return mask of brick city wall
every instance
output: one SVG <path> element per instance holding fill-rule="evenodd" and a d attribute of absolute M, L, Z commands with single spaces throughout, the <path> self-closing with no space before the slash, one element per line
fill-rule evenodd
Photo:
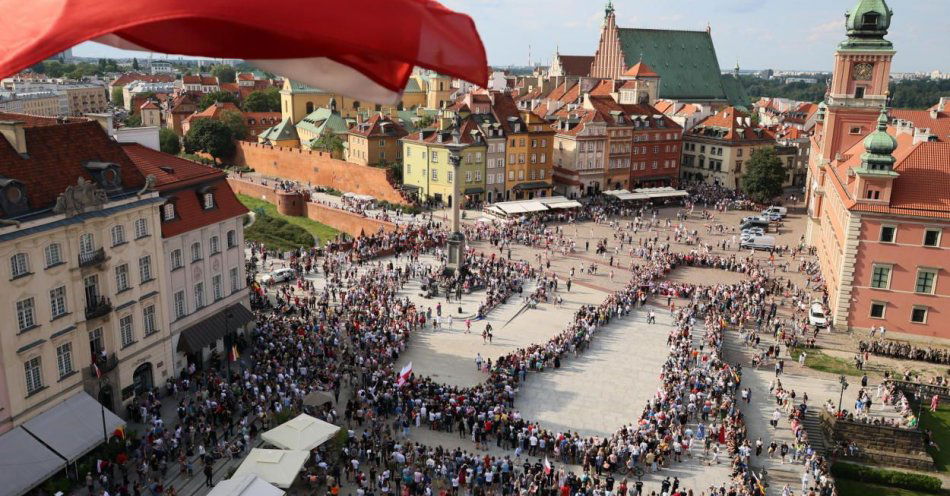
<path fill-rule="evenodd" d="M 328 153 L 295 148 L 278 147 L 243 141 L 239 141 L 237 145 L 233 163 L 238 166 L 250 167 L 259 173 L 268 176 L 294 180 L 316 186 L 324 186 L 342 191 L 373 196 L 378 199 L 400 204 L 406 204 L 405 200 L 397 189 L 387 179 L 386 170 L 333 159 Z"/>
<path fill-rule="evenodd" d="M 316 203 L 306 202 L 303 206 L 302 212 L 309 218 L 355 237 L 362 233 L 373 234 L 381 228 L 388 232 L 397 230 L 397 226 L 393 223 L 369 218 L 339 209 Z M 270 187 L 234 178 L 228 178 L 229 185 L 236 194 L 242 194 L 267 201 L 277 206 L 280 200 L 287 201 L 287 195 L 284 195 Z"/>

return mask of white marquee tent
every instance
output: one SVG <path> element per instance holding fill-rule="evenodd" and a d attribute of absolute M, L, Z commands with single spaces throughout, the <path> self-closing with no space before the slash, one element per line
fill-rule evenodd
<path fill-rule="evenodd" d="M 262 434 L 262 440 L 276 447 L 289 450 L 300 450 L 309 451 L 319 446 L 334 436 L 341 427 L 336 426 L 306 414 L 302 414 Z"/>
<path fill-rule="evenodd" d="M 285 492 L 258 476 L 253 474 L 247 474 L 233 478 L 220 481 L 206 496 L 283 496 Z"/>
<path fill-rule="evenodd" d="M 290 488 L 309 456 L 309 451 L 297 451 L 254 448 L 233 474 L 232 479 L 236 479 L 242 476 L 250 474 L 257 475 L 262 479 L 281 488 Z"/>

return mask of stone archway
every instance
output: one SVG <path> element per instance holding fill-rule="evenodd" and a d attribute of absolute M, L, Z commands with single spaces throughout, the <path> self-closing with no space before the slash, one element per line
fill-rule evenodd
<path fill-rule="evenodd" d="M 133 374 L 133 382 L 132 384 L 136 395 L 143 394 L 149 391 L 154 387 L 153 376 L 153 366 L 149 361 L 136 368 Z"/>

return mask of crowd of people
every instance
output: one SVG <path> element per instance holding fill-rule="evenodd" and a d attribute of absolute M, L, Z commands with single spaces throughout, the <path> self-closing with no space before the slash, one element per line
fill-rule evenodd
<path fill-rule="evenodd" d="M 899 359 L 917 360 L 944 365 L 950 364 L 950 349 L 946 348 L 930 347 L 923 347 L 917 346 L 909 342 L 903 342 L 881 339 L 880 340 L 864 341 L 859 341 L 859 349 L 862 353 L 866 352 L 873 355 Z"/>

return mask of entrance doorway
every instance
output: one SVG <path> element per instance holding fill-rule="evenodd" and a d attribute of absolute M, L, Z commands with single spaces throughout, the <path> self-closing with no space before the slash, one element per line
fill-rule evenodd
<path fill-rule="evenodd" d="M 112 386 L 108 384 L 104 384 L 100 389 L 98 395 L 98 399 L 99 403 L 103 405 L 107 409 L 114 410 L 114 396 Z"/>
<path fill-rule="evenodd" d="M 138 367 L 133 374 L 133 389 L 135 394 L 138 395 L 143 394 L 153 388 L 152 364 L 150 362 L 146 362 Z"/>

